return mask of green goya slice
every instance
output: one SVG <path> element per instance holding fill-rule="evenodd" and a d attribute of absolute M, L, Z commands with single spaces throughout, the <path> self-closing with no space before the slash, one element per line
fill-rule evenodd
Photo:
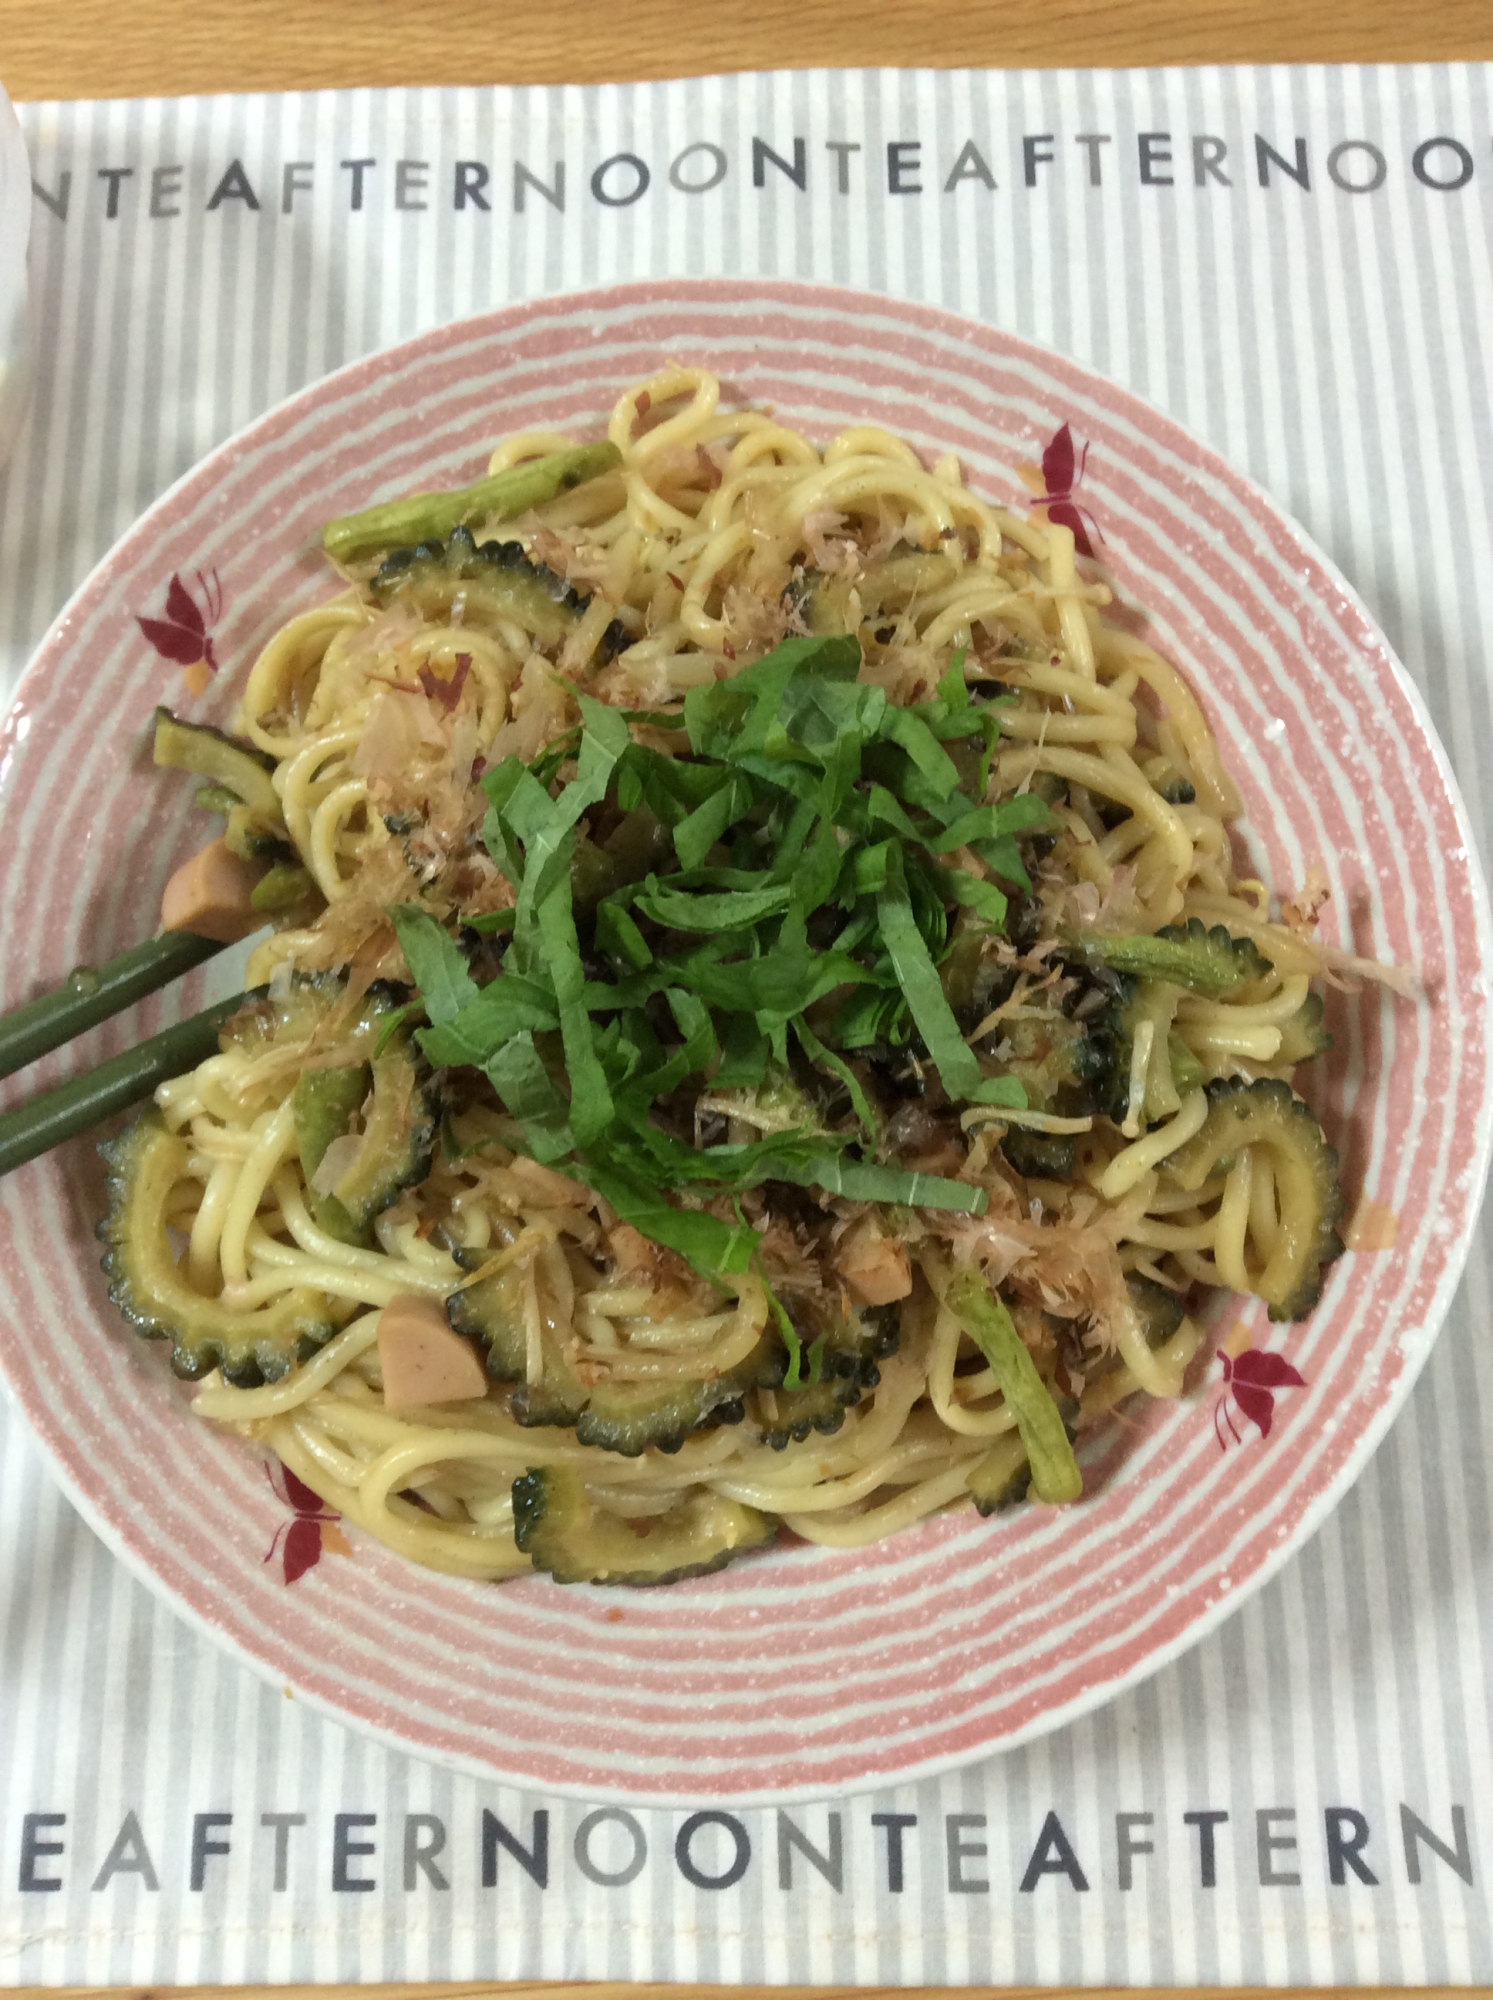
<path fill-rule="evenodd" d="M 513 1483 L 515 1539 L 520 1550 L 558 1582 L 640 1586 L 668 1583 L 713 1572 L 747 1551 L 770 1543 L 777 1525 L 756 1510 L 707 1492 L 691 1495 L 660 1516 L 634 1522 L 604 1513 L 594 1504 L 581 1477 L 569 1468 L 549 1467 L 530 1470 Z"/>
<path fill-rule="evenodd" d="M 858 1406 L 880 1381 L 879 1362 L 896 1352 L 900 1331 L 900 1311 L 896 1305 L 860 1311 L 820 1331 L 798 1323 L 798 1335 L 806 1357 L 818 1352 L 818 1379 L 795 1389 L 775 1388 L 771 1393 L 771 1413 L 763 1415 L 763 1442 L 776 1451 L 805 1440 L 812 1434 L 832 1435 L 842 1427 L 848 1410 Z"/>
<path fill-rule="evenodd" d="M 1010 1432 L 998 1438 L 969 1474 L 965 1482 L 979 1513 L 987 1517 L 1018 1505 L 1027 1499 L 1031 1486 L 1031 1473 L 1026 1446 L 1018 1432 Z"/>
<path fill-rule="evenodd" d="M 1247 1148 L 1258 1147 L 1268 1156 L 1274 1173 L 1280 1224 L 1274 1249 L 1253 1287 L 1274 1320 L 1303 1319 L 1319 1301 L 1325 1267 L 1342 1254 L 1344 1246 L 1338 1231 L 1344 1208 L 1338 1157 L 1309 1108 L 1280 1079 L 1234 1079 L 1218 1080 L 1207 1085 L 1208 1113 L 1201 1130 L 1162 1164 L 1165 1177 L 1185 1190 L 1199 1190 L 1214 1173 L 1227 1170 Z"/>
<path fill-rule="evenodd" d="M 283 827 L 282 805 L 270 779 L 274 761 L 251 745 L 238 740 L 211 726 L 186 722 L 162 706 L 155 711 L 153 758 L 157 766 L 187 771 L 208 780 L 210 786 L 230 794 L 268 828 Z"/>
<path fill-rule="evenodd" d="M 1224 925 L 1207 926 L 1195 916 L 1183 924 L 1165 926 L 1154 934 L 1109 935 L 1089 932 L 1075 932 L 1067 941 L 1068 952 L 1138 978 L 1163 980 L 1211 998 L 1230 998 L 1269 974 L 1272 967 L 1251 938 L 1231 935 Z"/>
<path fill-rule="evenodd" d="M 399 989 L 381 982 L 371 987 L 336 1040 L 337 1064 L 304 1068 L 293 1093 L 297 1144 L 312 1217 L 329 1235 L 355 1246 L 370 1243 L 373 1220 L 408 1187 L 417 1185 L 429 1175 L 439 1123 L 439 1097 L 403 1023 L 385 1038 L 388 1018 L 408 996 Z M 255 1053 L 286 1043 L 309 1041 L 341 995 L 343 982 L 336 974 L 299 977 L 285 996 L 271 999 L 266 989 L 248 996 L 250 1004 L 226 1026 L 223 1039 Z M 362 1113 L 362 1146 L 330 1192 L 318 1196 L 310 1187 L 330 1143 L 350 1132 Z"/>
<path fill-rule="evenodd" d="M 622 1382 L 587 1385 L 579 1380 L 567 1357 L 561 1329 L 541 1310 L 542 1375 L 538 1382 L 527 1381 L 528 1350 L 522 1279 L 508 1268 L 450 1295 L 446 1316 L 454 1330 L 484 1345 L 488 1370 L 497 1380 L 517 1384 L 512 1401 L 513 1416 L 522 1424 L 574 1427 L 578 1442 L 635 1457 L 647 1449 L 677 1450 L 689 1435 L 708 1424 L 741 1421 L 743 1397 L 750 1389 L 782 1380 L 783 1352 L 776 1335 L 767 1332 L 740 1363 L 728 1370 L 696 1380 L 659 1384 Z"/>
<path fill-rule="evenodd" d="M 121 1135 L 101 1148 L 107 1167 L 108 1212 L 98 1231 L 107 1248 L 103 1261 L 113 1302 L 142 1337 L 170 1339 L 174 1373 L 195 1380 L 217 1367 L 234 1386 L 249 1387 L 276 1380 L 322 1345 L 336 1330 L 322 1294 L 301 1287 L 285 1292 L 270 1305 L 237 1311 L 197 1291 L 179 1267 L 170 1239 L 166 1208 L 173 1187 L 183 1175 L 188 1157 L 187 1142 L 169 1132 L 158 1110 L 145 1110 Z"/>
<path fill-rule="evenodd" d="M 1164 1346 L 1179 1329 L 1186 1310 L 1184 1298 L 1153 1280 L 1136 1273 L 1129 1273 L 1126 1279 L 1127 1290 L 1148 1346 L 1154 1350 Z"/>
<path fill-rule="evenodd" d="M 428 623 L 446 623 L 460 600 L 460 628 L 491 631 L 501 623 L 517 625 L 542 645 L 557 645 L 576 629 L 590 602 L 560 575 L 529 557 L 520 542 L 488 540 L 476 545 L 467 527 L 457 527 L 445 541 L 428 541 L 391 550 L 369 582 L 369 592 L 379 605 L 406 604 Z M 627 644 L 627 631 L 613 620 L 600 645 L 605 657 Z"/>

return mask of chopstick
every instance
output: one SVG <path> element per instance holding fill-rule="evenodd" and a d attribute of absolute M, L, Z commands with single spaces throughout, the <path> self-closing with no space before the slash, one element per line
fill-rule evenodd
<path fill-rule="evenodd" d="M 0 1016 L 0 1078 L 9 1075 L 171 981 L 225 948 L 220 942 L 188 932 L 167 931 L 144 944 L 121 953 L 98 968 L 77 968 L 60 987 Z"/>
<path fill-rule="evenodd" d="M 0 1176 L 153 1092 L 159 1083 L 193 1068 L 217 1050 L 217 1028 L 243 1001 L 236 995 L 0 1117 Z M 327 551 L 342 561 L 376 553 L 393 542 L 445 535 L 474 514 L 511 518 L 537 503 L 613 469 L 621 461 L 616 446 L 603 442 L 556 452 L 504 471 L 456 492 L 418 495 L 333 522 L 324 532 Z M 190 932 L 166 932 L 98 967 L 76 969 L 62 986 L 0 1017 L 0 1078 L 6 1077 L 199 964 L 224 946 Z M 254 803 L 257 790 L 244 791 L 242 777 L 224 780 L 217 758 L 204 765 L 177 744 L 162 746 L 162 718 L 179 734 L 221 741 L 218 732 L 181 724 L 165 710 L 158 710 L 154 761 L 194 772 Z M 252 769 L 264 810 L 278 817 L 279 803 L 264 772 Z M 252 767 L 257 752 L 230 745 L 232 757 Z"/>
<path fill-rule="evenodd" d="M 134 1103 L 151 1095 L 159 1083 L 188 1071 L 218 1051 L 218 1027 L 243 1004 L 243 995 L 236 995 L 165 1030 L 141 1044 L 0 1116 L 0 1176 L 5 1174 Z"/>
<path fill-rule="evenodd" d="M 236 995 L 0 1116 L 0 1176 L 152 1093 L 158 1084 L 195 1066 L 217 1050 L 217 1026 L 243 1003 Z M 8 1076 L 225 949 L 222 943 L 193 933 L 168 931 L 93 968 L 78 968 L 58 987 L 0 1017 L 0 1077 Z"/>

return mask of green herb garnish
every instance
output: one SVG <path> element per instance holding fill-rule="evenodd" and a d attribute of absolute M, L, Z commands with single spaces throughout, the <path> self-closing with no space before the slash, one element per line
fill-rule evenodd
<path fill-rule="evenodd" d="M 980 1214 L 983 1189 L 876 1160 L 877 1115 L 846 1056 L 873 1042 L 921 1045 L 952 1103 L 1025 1104 L 1014 1077 L 987 1077 L 964 1039 L 940 978 L 954 920 L 998 930 L 1007 914 L 1003 889 L 941 858 L 967 847 L 1007 882 L 1027 886 L 1014 839 L 1046 811 L 1029 797 L 990 806 L 964 792 L 947 744 L 978 737 L 980 793 L 998 731 L 996 705 L 972 701 L 957 660 L 932 700 L 907 710 L 859 679 L 859 642 L 836 636 L 789 639 L 744 671 L 686 696 L 679 755 L 633 741 L 630 722 L 676 726 L 680 718 L 618 711 L 580 694 L 581 723 L 562 742 L 577 774 L 563 785 L 557 744 L 528 766 L 512 757 L 485 776 L 484 843 L 517 895 L 500 975 L 479 987 L 446 927 L 414 905 L 390 912 L 430 1023 L 417 1037 L 431 1062 L 480 1068 L 522 1130 L 529 1152 L 594 1187 L 626 1221 L 712 1275 L 745 1270 L 757 1240 L 742 1220 L 723 1220 L 732 1196 L 771 1179 L 826 1189 L 849 1198 Z M 808 1115 L 779 1130 L 775 1116 L 795 1066 L 849 1103 L 843 1130 Z M 695 1144 L 682 1134 L 696 1098 L 736 1092 L 730 1107 L 757 1136 L 727 1144 Z M 577 826 L 600 805 L 628 820 L 628 841 L 577 847 Z"/>

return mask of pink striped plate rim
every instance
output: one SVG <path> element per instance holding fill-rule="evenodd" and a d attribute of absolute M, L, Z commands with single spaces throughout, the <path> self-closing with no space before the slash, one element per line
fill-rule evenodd
<path fill-rule="evenodd" d="M 102 1172 L 84 1140 L 10 1177 L 0 1189 L 0 1369 L 76 1504 L 112 1549 L 187 1619 L 307 1702 L 398 1747 L 466 1770 L 575 1796 L 634 1802 L 784 1801 L 930 1775 L 1074 1719 L 1179 1654 L 1271 1576 L 1341 1498 L 1410 1390 L 1460 1274 L 1484 1179 L 1490 1124 L 1465 1112 L 1489 1100 L 1489 912 L 1465 814 L 1421 699 L 1349 586 L 1267 498 L 1166 417 L 1083 368 L 1001 332 L 922 307 L 812 285 L 724 280 L 637 284 L 510 308 L 426 334 L 318 382 L 220 448 L 160 500 L 81 587 L 25 673 L 0 746 L 0 1005 L 9 1006 L 151 933 L 165 876 L 203 837 L 186 787 L 156 779 L 145 743 L 152 706 L 181 698 L 180 675 L 143 641 L 135 616 L 160 611 L 169 577 L 217 579 L 223 607 L 212 641 L 224 669 L 193 714 L 224 723 L 255 649 L 279 622 L 328 592 L 316 549 L 323 520 L 384 496 L 473 477 L 495 437 L 522 428 L 595 433 L 618 392 L 671 357 L 707 363 L 740 400 L 766 404 L 819 438 L 852 421 L 880 422 L 932 454 L 955 451 L 978 490 L 1019 507 L 1032 503 L 1015 474 L 1066 421 L 1090 450 L 1079 496 L 1097 519 L 1112 580 L 1201 694 L 1247 801 L 1247 850 L 1279 889 L 1321 861 L 1332 884 L 1328 935 L 1420 969 L 1425 1001 L 1333 995 L 1335 1050 L 1317 1091 L 1350 1187 L 1396 1217 L 1393 1248 L 1345 1256 L 1309 1322 L 1281 1329 L 1231 1300 L 1218 1317 L 1291 1359 L 1308 1385 L 1279 1396 L 1271 1435 L 1221 1450 L 1213 1421 L 1223 1375 L 1210 1357 L 1184 1402 L 1126 1413 L 1087 1455 L 1092 1498 L 1067 1511 L 1031 1507 L 987 1522 L 960 1511 L 853 1553 L 784 1545 L 712 1577 L 650 1593 L 561 1588 L 540 1577 L 487 1588 L 416 1572 L 363 1541 L 288 1585 L 263 1555 L 287 1517 L 254 1456 L 197 1425 L 158 1348 L 133 1339 L 108 1306 L 94 1242 Z M 199 974 L 5 1086 L 5 1101 L 127 1045 L 202 1001 Z"/>

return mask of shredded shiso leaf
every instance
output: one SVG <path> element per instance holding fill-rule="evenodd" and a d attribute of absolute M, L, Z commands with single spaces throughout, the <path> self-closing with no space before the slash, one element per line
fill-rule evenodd
<path fill-rule="evenodd" d="M 596 1190 L 625 1221 L 711 1275 L 744 1271 L 757 1247 L 754 1230 L 693 1205 L 778 1180 L 861 1200 L 982 1213 L 984 1190 L 875 1158 L 876 1117 L 846 1057 L 873 1044 L 911 1044 L 935 1066 L 949 1102 L 1023 1106 L 1026 1098 L 1014 1077 L 986 1075 L 960 1029 L 938 975 L 957 911 L 994 934 L 1006 920 L 1005 884 L 1029 887 L 1015 837 L 1043 823 L 1047 809 L 1033 797 L 982 803 L 999 722 L 996 703 L 972 699 L 957 658 L 930 702 L 903 709 L 857 678 L 862 657 L 855 637 L 792 637 L 740 673 L 686 695 L 679 755 L 634 739 L 632 724 L 677 726 L 682 718 L 620 711 L 578 692 L 580 723 L 528 764 L 511 757 L 485 775 L 484 844 L 517 896 L 498 975 L 479 985 L 448 926 L 415 904 L 390 912 L 429 1021 L 417 1038 L 432 1064 L 479 1068 L 520 1130 L 525 1151 Z M 692 1144 L 656 1116 L 661 1103 L 682 1092 L 768 1092 L 788 1075 L 792 1049 L 848 1092 L 852 1119 L 841 1131 L 799 1126 L 732 1143 Z M 620 883 L 583 908 L 572 891 L 578 827 L 603 802 L 615 813 L 649 812 L 671 835 L 677 868 Z M 943 861 L 956 848 L 976 856 L 988 875 Z M 962 743 L 972 798 L 946 745 Z"/>

